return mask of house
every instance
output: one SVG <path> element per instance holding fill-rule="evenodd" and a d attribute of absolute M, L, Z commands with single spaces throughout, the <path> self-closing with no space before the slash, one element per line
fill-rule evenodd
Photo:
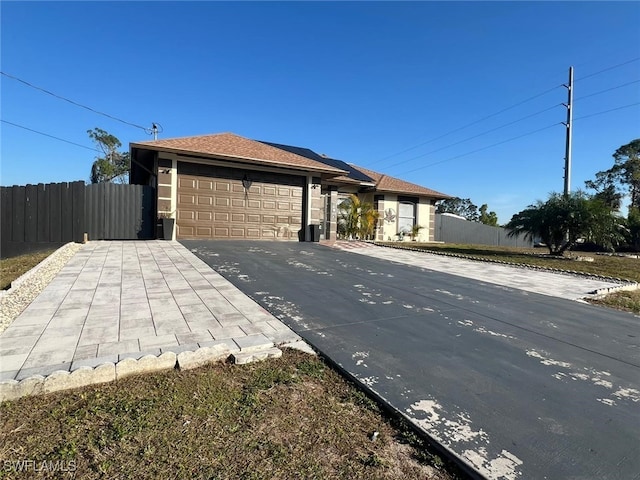
<path fill-rule="evenodd" d="M 158 214 L 170 215 L 177 220 L 173 239 L 237 239 L 312 240 L 316 229 L 324 240 L 335 240 L 337 230 L 337 205 L 349 194 L 355 193 L 364 201 L 372 203 L 382 213 L 375 239 L 387 240 L 416 224 L 426 227 L 421 231 L 420 241 L 434 240 L 435 202 L 450 197 L 436 191 L 316 153 L 309 149 L 249 139 L 232 133 L 216 134 L 130 143 L 131 164 L 130 183 L 151 185 L 156 188 L 156 204 Z"/>

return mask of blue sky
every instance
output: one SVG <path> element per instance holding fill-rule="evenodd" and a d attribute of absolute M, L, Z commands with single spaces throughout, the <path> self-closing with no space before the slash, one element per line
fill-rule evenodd
<path fill-rule="evenodd" d="M 572 189 L 580 188 L 599 171 L 612 166 L 612 152 L 640 135 L 640 2 L 29 2 L 1 1 L 1 71 L 79 103 L 143 127 L 157 121 L 163 128 L 160 139 L 230 131 L 250 138 L 307 147 L 330 156 L 399 177 L 454 196 L 468 197 L 478 205 L 486 202 L 503 223 L 531 203 L 563 188 L 565 99 L 569 65 L 575 68 Z M 144 131 L 88 111 L 1 76 L 1 119 L 92 148 L 86 131 L 97 126 L 117 136 L 127 150 L 129 142 L 151 139 Z M 1 185 L 87 180 L 96 153 L 1 122 Z M 634 105 L 604 114 L 599 112 Z"/>

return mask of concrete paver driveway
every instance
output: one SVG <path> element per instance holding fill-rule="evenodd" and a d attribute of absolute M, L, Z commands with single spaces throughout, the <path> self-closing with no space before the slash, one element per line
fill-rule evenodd
<path fill-rule="evenodd" d="M 425 262 L 419 267 L 393 262 L 385 249 L 386 259 L 365 256 L 310 243 L 207 242 L 185 241 L 181 243 L 406 416 L 463 461 L 487 478 L 568 479 L 640 479 L 640 358 L 638 317 L 578 302 L 432 270 Z M 535 284 L 536 272 L 513 268 L 514 278 L 528 277 Z M 561 285 L 568 277 L 581 289 L 581 279 L 559 275 L 552 277 Z"/>

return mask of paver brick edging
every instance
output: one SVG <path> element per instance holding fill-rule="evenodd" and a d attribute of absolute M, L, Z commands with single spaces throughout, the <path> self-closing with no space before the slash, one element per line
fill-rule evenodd
<path fill-rule="evenodd" d="M 132 358 L 125 358 L 116 363 L 109 362 L 93 367 L 83 366 L 71 372 L 64 370 L 58 370 L 47 376 L 34 375 L 18 381 L 14 380 L 7 380 L 0 382 L 0 403 L 28 396 L 44 394 L 91 385 L 116 381 L 132 375 L 177 369 L 188 370 L 219 361 L 226 361 L 233 353 L 236 364 L 242 364 L 269 358 L 276 358 L 282 355 L 282 351 L 271 344 L 268 348 L 259 349 L 251 348 L 244 352 L 237 352 L 225 344 L 220 344 L 212 347 L 205 347 L 192 351 L 184 351 L 177 354 L 173 352 L 165 352 L 158 356 L 147 355 L 138 359 Z"/>
<path fill-rule="evenodd" d="M 460 254 L 423 249 L 415 247 L 400 245 L 392 245 L 375 242 L 370 242 L 377 246 L 424 253 L 488 263 L 492 263 L 528 269 L 584 277 L 591 278 L 625 284 L 625 286 L 640 286 L 640 284 L 632 280 L 622 278 L 593 274 L 585 272 L 533 265 L 528 265 L 524 264 L 484 258 L 475 257 L 470 255 Z"/>

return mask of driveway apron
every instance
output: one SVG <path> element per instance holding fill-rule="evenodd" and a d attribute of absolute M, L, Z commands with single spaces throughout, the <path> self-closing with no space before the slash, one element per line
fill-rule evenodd
<path fill-rule="evenodd" d="M 386 249 L 384 259 L 360 255 L 312 243 L 218 242 L 182 241 L 186 247 L 396 409 L 469 466 L 489 479 L 541 478 L 604 479 L 640 479 L 640 357 L 638 320 L 637 316 L 495 283 L 431 270 L 426 260 L 418 267 L 394 262 Z M 512 267 L 514 278 L 536 283 L 536 272 Z M 550 281 L 567 282 L 567 275 L 544 277 L 543 284 Z M 570 277 L 580 287 L 581 278 Z M 458 260 L 449 259 L 453 268 Z"/>

